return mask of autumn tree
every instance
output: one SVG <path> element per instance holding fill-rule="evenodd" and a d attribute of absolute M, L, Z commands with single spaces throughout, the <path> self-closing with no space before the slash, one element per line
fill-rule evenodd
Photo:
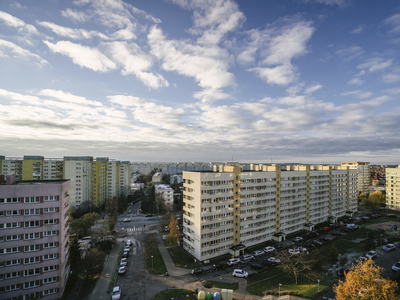
<path fill-rule="evenodd" d="M 365 193 L 360 193 L 358 196 L 358 201 L 364 203 L 365 203 L 368 197 Z"/>
<path fill-rule="evenodd" d="M 160 227 L 161 231 L 164 231 L 165 226 L 169 226 L 170 222 L 171 222 L 172 218 L 174 215 L 172 212 L 168 212 L 166 213 L 161 217 L 160 222 Z"/>
<path fill-rule="evenodd" d="M 312 271 L 314 266 L 315 262 L 312 256 L 307 255 L 307 251 L 301 251 L 296 254 L 283 251 L 278 256 L 281 261 L 279 268 L 290 277 L 295 279 L 295 283 L 298 284 L 298 278 L 301 276 L 310 278 L 314 278 L 315 276 L 314 272 Z"/>
<path fill-rule="evenodd" d="M 379 191 L 375 191 L 375 192 L 369 195 L 365 202 L 373 211 L 375 211 L 381 207 L 384 207 L 386 204 L 386 197 Z"/>
<path fill-rule="evenodd" d="M 105 207 L 107 216 L 106 221 L 107 226 L 108 224 L 109 232 L 112 234 L 114 231 L 115 226 L 118 220 L 118 199 L 117 197 L 113 197 L 113 198 L 106 201 L 106 205 Z"/>
<path fill-rule="evenodd" d="M 176 245 L 180 240 L 180 232 L 178 228 L 179 221 L 178 223 L 178 221 L 174 215 L 172 215 L 171 220 L 169 224 L 169 227 L 170 231 L 166 238 L 166 245 L 171 246 L 175 244 Z"/>
<path fill-rule="evenodd" d="M 100 217 L 98 213 L 92 212 L 93 213 L 88 213 L 79 218 L 72 221 L 70 225 L 72 231 L 82 237 L 87 235 L 91 228 L 99 218 Z"/>
<path fill-rule="evenodd" d="M 344 281 L 339 280 L 338 284 L 333 287 L 337 300 L 357 300 L 361 299 L 388 300 L 396 299 L 397 282 L 382 277 L 383 268 L 376 265 L 372 259 L 369 259 L 365 262 L 360 264 L 354 265 L 352 269 L 347 273 Z"/>

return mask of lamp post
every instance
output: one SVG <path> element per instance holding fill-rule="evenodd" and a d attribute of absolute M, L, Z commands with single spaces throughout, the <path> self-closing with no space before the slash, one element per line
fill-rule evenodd
<path fill-rule="evenodd" d="M 382 246 L 382 236 L 384 235 L 380 234 L 380 246 Z"/>
<path fill-rule="evenodd" d="M 340 269 L 340 262 L 341 254 L 339 254 L 338 257 L 338 265 Z"/>
<path fill-rule="evenodd" d="M 279 298 L 277 299 L 280 299 L 281 294 L 280 289 L 282 285 L 282 284 L 279 283 Z"/>
<path fill-rule="evenodd" d="M 318 279 L 318 292 L 320 292 L 320 286 L 319 288 L 320 279 Z"/>
<path fill-rule="evenodd" d="M 152 262 L 152 272 L 153 270 L 153 255 L 151 256 Z"/>

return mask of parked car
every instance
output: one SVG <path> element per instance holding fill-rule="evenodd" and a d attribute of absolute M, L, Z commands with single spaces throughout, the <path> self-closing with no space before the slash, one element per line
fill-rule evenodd
<path fill-rule="evenodd" d="M 322 228 L 325 232 L 331 231 L 333 228 L 330 226 L 326 226 Z"/>
<path fill-rule="evenodd" d="M 260 250 L 257 250 L 253 252 L 253 256 L 257 257 L 262 255 L 266 253 L 265 252 Z"/>
<path fill-rule="evenodd" d="M 164 229 L 164 231 L 169 231 L 169 229 L 170 231 L 169 226 L 165 226 Z"/>
<path fill-rule="evenodd" d="M 117 300 L 121 299 L 121 290 L 120 286 L 116 286 L 113 288 L 112 295 L 112 300 Z"/>
<path fill-rule="evenodd" d="M 377 256 L 377 252 L 375 251 L 369 251 L 366 255 L 367 258 L 371 258 L 372 259 L 376 257 Z"/>
<path fill-rule="evenodd" d="M 266 260 L 267 261 L 262 261 L 261 264 L 266 267 L 269 266 L 275 266 L 276 264 L 276 263 L 272 261 Z"/>
<path fill-rule="evenodd" d="M 162 238 L 163 241 L 165 241 L 166 237 L 166 235 L 163 235 Z"/>
<path fill-rule="evenodd" d="M 240 261 L 240 259 L 234 258 L 230 259 L 229 259 L 227 263 L 228 266 L 230 266 L 238 264 Z"/>
<path fill-rule="evenodd" d="M 248 277 L 248 273 L 247 272 L 240 269 L 235 269 L 232 274 L 233 277 L 242 277 L 246 278 Z"/>
<path fill-rule="evenodd" d="M 132 249 L 128 246 L 127 245 L 124 249 L 124 252 L 130 252 L 131 250 Z"/>
<path fill-rule="evenodd" d="M 129 222 L 132 220 L 129 218 L 125 218 L 124 217 L 123 222 Z"/>
<path fill-rule="evenodd" d="M 130 246 L 132 245 L 132 241 L 131 240 L 127 240 L 126 245 L 127 246 L 131 247 Z"/>
<path fill-rule="evenodd" d="M 253 260 L 254 258 L 254 256 L 252 255 L 246 254 L 240 257 L 240 262 L 242 263 L 246 263 Z"/>
<path fill-rule="evenodd" d="M 218 263 L 220 264 L 214 264 L 212 268 L 213 270 L 217 270 L 226 269 L 227 265 L 223 263 Z"/>
<path fill-rule="evenodd" d="M 192 275 L 194 276 L 198 275 L 203 274 L 205 273 L 204 269 L 193 269 L 191 272 Z"/>
<path fill-rule="evenodd" d="M 317 246 L 321 246 L 324 244 L 319 241 L 316 240 L 312 242 L 312 243 Z"/>
<path fill-rule="evenodd" d="M 267 253 L 275 251 L 275 248 L 270 246 L 264 248 L 265 253 Z"/>
<path fill-rule="evenodd" d="M 370 219 L 370 217 L 366 216 L 365 216 L 360 219 L 364 222 L 368 222 Z"/>
<path fill-rule="evenodd" d="M 368 259 L 364 257 L 358 257 L 357 259 L 353 261 L 353 263 L 358 264 L 362 263 Z"/>
<path fill-rule="evenodd" d="M 400 270 L 400 262 L 396 262 L 392 267 L 391 269 L 394 271 L 396 271 L 396 272 Z"/>
<path fill-rule="evenodd" d="M 349 271 L 350 270 L 345 268 L 341 268 L 337 271 L 337 275 L 341 277 L 344 277 Z"/>
<path fill-rule="evenodd" d="M 129 256 L 129 252 L 127 252 L 125 251 L 122 256 L 124 258 L 130 257 Z"/>
<path fill-rule="evenodd" d="M 290 249 L 288 250 L 289 254 L 296 255 L 300 254 L 300 253 L 299 249 Z"/>
<path fill-rule="evenodd" d="M 252 264 L 251 264 L 250 268 L 253 269 L 263 269 L 264 267 L 262 264 L 254 263 Z"/>
<path fill-rule="evenodd" d="M 390 218 L 397 218 L 397 215 L 393 214 L 389 214 L 385 217 Z"/>
<path fill-rule="evenodd" d="M 384 246 L 383 249 L 383 250 L 388 252 L 394 250 L 396 246 L 393 244 L 388 244 Z"/>
<path fill-rule="evenodd" d="M 153 215 L 152 214 L 148 214 L 144 217 L 153 217 Z"/>
<path fill-rule="evenodd" d="M 121 275 L 126 273 L 127 268 L 125 267 L 127 266 L 123 266 L 119 268 L 118 273 L 119 274 Z"/>
<path fill-rule="evenodd" d="M 381 217 L 379 214 L 374 214 L 370 217 L 374 219 Z"/>
<path fill-rule="evenodd" d="M 295 237 L 293 240 L 296 242 L 298 242 L 304 239 L 301 237 Z"/>
<path fill-rule="evenodd" d="M 340 232 L 336 231 L 331 232 L 331 235 L 336 236 L 344 236 L 344 234 Z"/>
<path fill-rule="evenodd" d="M 281 261 L 281 260 L 274 257 L 270 257 L 268 260 L 268 261 L 276 263 L 280 263 Z"/>
<path fill-rule="evenodd" d="M 120 266 L 126 266 L 128 262 L 127 263 L 127 258 L 122 258 L 121 261 Z"/>

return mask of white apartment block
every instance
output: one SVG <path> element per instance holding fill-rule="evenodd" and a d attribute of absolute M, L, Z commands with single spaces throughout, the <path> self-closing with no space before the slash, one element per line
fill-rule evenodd
<path fill-rule="evenodd" d="M 68 192 L 70 183 L 68 180 L 40 181 L 33 181 L 0 183 L 0 299 L 45 299 L 52 300 L 61 299 L 70 273 L 68 262 Z"/>
<path fill-rule="evenodd" d="M 155 173 L 152 177 L 152 182 L 154 183 L 158 183 L 162 181 L 162 178 L 163 174 L 159 172 L 157 173 Z"/>
<path fill-rule="evenodd" d="M 174 191 L 169 185 L 163 184 L 157 184 L 159 185 L 155 185 L 155 193 L 161 195 L 163 198 L 165 202 L 166 208 L 169 210 L 173 210 L 173 204 L 174 196 L 173 198 Z"/>
<path fill-rule="evenodd" d="M 347 167 L 347 166 L 351 169 L 356 169 L 358 174 L 358 184 L 357 182 L 358 193 L 362 193 L 367 194 L 369 193 L 370 179 L 370 167 L 369 162 L 342 162 L 341 165 Z"/>
<path fill-rule="evenodd" d="M 83 203 L 90 200 L 90 176 L 92 157 L 64 157 L 64 178 L 69 179 L 71 183 L 69 195 L 70 195 L 69 203 L 71 206 L 78 207 Z"/>
<path fill-rule="evenodd" d="M 184 248 L 188 251 L 197 259 L 201 261 L 227 254 L 232 247 L 240 245 L 247 247 L 268 241 L 304 229 L 310 230 L 316 224 L 329 220 L 333 222 L 348 212 L 353 212 L 357 210 L 357 174 L 355 170 L 339 166 L 289 166 L 285 168 L 280 166 L 263 166 L 256 165 L 253 171 L 242 171 L 240 166 L 215 166 L 213 172 L 183 172 L 184 184 L 184 214 L 183 218 Z"/>
<path fill-rule="evenodd" d="M 128 161 L 121 161 L 120 164 L 119 178 L 119 182 L 120 188 L 119 186 L 120 193 L 121 195 L 125 195 L 126 196 L 130 194 L 130 162 Z"/>
<path fill-rule="evenodd" d="M 386 204 L 389 208 L 399 210 L 400 208 L 400 165 L 396 168 L 387 168 L 385 169 L 386 177 Z"/>

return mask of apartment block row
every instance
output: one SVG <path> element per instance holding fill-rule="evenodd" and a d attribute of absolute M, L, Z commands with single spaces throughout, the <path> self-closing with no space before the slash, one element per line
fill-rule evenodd
<path fill-rule="evenodd" d="M 68 263 L 68 207 L 70 180 L 24 181 L 15 182 L 15 175 L 7 175 L 7 185 L 1 179 L 0 186 L 0 298 L 9 300 L 18 299 L 44 299 L 53 300 L 60 299 L 63 294 L 70 271 Z"/>
<path fill-rule="evenodd" d="M 22 158 L 13 158 L 0 156 L 0 173 L 5 175 L 14 174 L 17 181 L 47 180 L 68 179 L 71 181 L 71 185 L 69 203 L 72 206 L 78 207 L 86 201 L 90 201 L 93 205 L 100 206 L 108 199 L 117 196 L 128 195 L 130 190 L 130 161 L 119 161 L 103 157 L 94 158 L 90 156 L 65 156 L 62 158 L 45 158 L 42 156 L 25 156 Z"/>
<path fill-rule="evenodd" d="M 385 172 L 386 174 L 386 204 L 388 208 L 399 210 L 400 208 L 400 166 L 399 164 L 397 168 L 386 168 Z"/>
<path fill-rule="evenodd" d="M 358 171 L 347 166 L 280 166 L 252 165 L 252 170 L 243 172 L 241 166 L 222 166 L 214 166 L 213 171 L 203 172 L 183 172 L 184 184 L 184 214 L 183 218 L 184 234 L 184 248 L 201 261 L 229 253 L 232 248 L 238 246 L 245 248 L 273 239 L 280 240 L 288 234 L 304 229 L 312 229 L 314 225 L 328 220 L 335 221 L 340 217 L 357 210 L 357 189 Z"/>

